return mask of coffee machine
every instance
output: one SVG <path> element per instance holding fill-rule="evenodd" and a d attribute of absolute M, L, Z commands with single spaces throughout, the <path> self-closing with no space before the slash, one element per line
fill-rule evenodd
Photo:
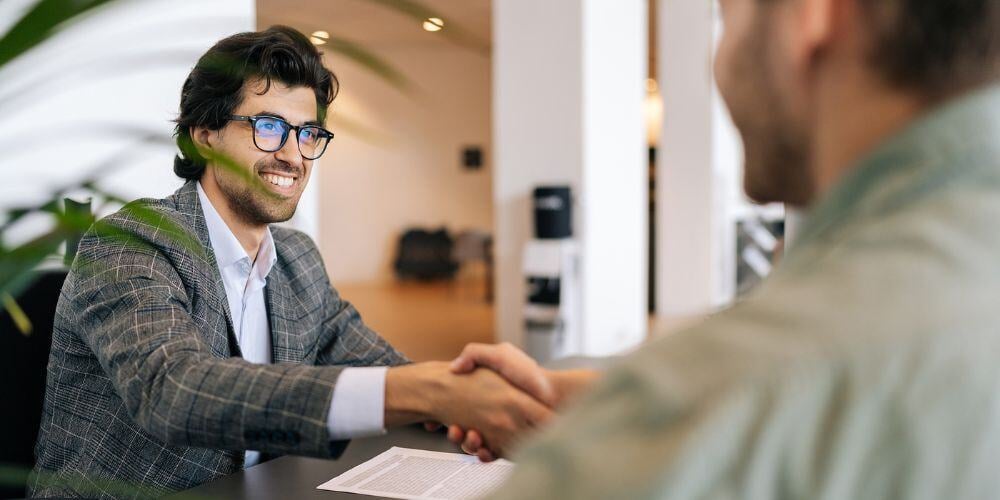
<path fill-rule="evenodd" d="M 535 189 L 533 195 L 535 237 L 526 243 L 523 256 L 523 272 L 527 290 L 523 312 L 525 332 L 524 346 L 527 353 L 540 362 L 544 362 L 581 353 L 583 348 L 581 340 L 580 282 L 579 261 L 580 255 L 578 243 L 572 238 L 572 198 L 570 188 L 565 186 L 543 186 Z"/>

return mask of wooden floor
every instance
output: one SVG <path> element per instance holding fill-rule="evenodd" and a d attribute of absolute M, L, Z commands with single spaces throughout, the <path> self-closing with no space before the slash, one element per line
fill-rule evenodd
<path fill-rule="evenodd" d="M 492 343 L 494 339 L 494 307 L 483 299 L 484 284 L 477 281 L 460 281 L 455 284 L 428 284 L 406 283 L 368 284 L 342 285 L 337 287 L 341 295 L 355 305 L 366 323 L 414 361 L 449 360 L 455 357 L 468 342 Z"/>
<path fill-rule="evenodd" d="M 367 324 L 414 361 L 441 360 L 452 360 L 468 342 L 493 343 L 495 338 L 494 307 L 483 299 L 484 283 L 476 280 L 461 280 L 454 284 L 443 283 L 433 284 L 401 283 L 341 285 L 337 287 L 342 296 L 354 304 Z M 696 324 L 703 320 L 703 315 L 680 318 L 650 317 L 649 322 L 649 339 L 654 339 Z"/>

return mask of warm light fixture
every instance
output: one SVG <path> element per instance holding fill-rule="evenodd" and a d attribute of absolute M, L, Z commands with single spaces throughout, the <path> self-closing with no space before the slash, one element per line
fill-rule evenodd
<path fill-rule="evenodd" d="M 436 32 L 442 30 L 444 27 L 444 21 L 440 18 L 435 17 L 431 17 L 423 22 L 423 30 L 430 32 Z"/>
<path fill-rule="evenodd" d="M 656 93 L 658 90 L 658 84 L 656 80 L 652 78 L 648 78 L 646 82 L 646 89 L 648 93 Z"/>
<path fill-rule="evenodd" d="M 310 41 L 315 45 L 323 45 L 327 43 L 330 37 L 329 32 L 320 30 L 318 31 L 314 31 L 310 37 Z"/>
<path fill-rule="evenodd" d="M 647 144 L 651 147 L 656 147 L 659 142 L 663 124 L 663 101 L 658 89 L 658 82 L 652 78 L 646 80 L 646 88 L 647 92 L 644 103 L 644 112 L 647 134 Z"/>

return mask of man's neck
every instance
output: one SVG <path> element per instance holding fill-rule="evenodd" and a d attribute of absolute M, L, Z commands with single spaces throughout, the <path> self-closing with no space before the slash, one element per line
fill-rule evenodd
<path fill-rule="evenodd" d="M 255 261 L 260 247 L 267 231 L 267 225 L 257 225 L 246 222 L 244 218 L 239 216 L 230 205 L 227 199 L 216 182 L 211 172 L 205 172 L 200 181 L 203 190 L 215 209 L 244 249 L 251 260 Z"/>
<path fill-rule="evenodd" d="M 861 160 L 912 122 L 926 109 L 927 103 L 915 96 L 897 91 L 880 84 L 859 77 L 820 89 L 815 125 L 813 168 L 815 179 L 815 198 L 824 195 L 848 173 L 859 165 Z"/>

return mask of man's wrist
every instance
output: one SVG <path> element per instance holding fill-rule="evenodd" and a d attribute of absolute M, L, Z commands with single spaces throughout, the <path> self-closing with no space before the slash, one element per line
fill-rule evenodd
<path fill-rule="evenodd" d="M 431 420 L 435 419 L 434 410 L 437 406 L 437 397 L 444 392 L 445 375 L 449 374 L 447 362 L 425 362 L 389 368 L 386 374 L 385 395 L 385 426 L 389 427 Z"/>
<path fill-rule="evenodd" d="M 580 369 L 576 370 L 546 370 L 546 375 L 550 382 L 556 395 L 554 403 L 554 408 L 559 408 L 563 406 L 581 392 L 592 385 L 600 376 L 600 372 L 593 370 Z"/>

